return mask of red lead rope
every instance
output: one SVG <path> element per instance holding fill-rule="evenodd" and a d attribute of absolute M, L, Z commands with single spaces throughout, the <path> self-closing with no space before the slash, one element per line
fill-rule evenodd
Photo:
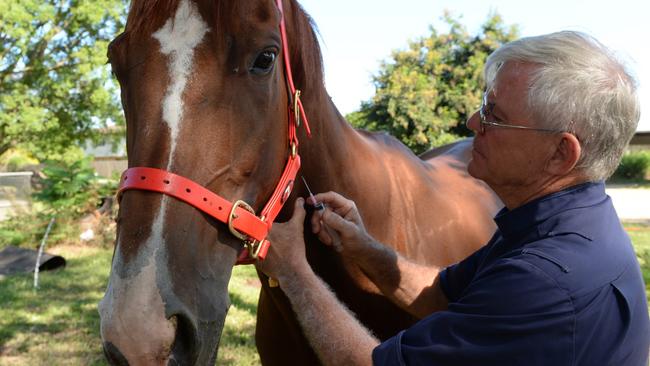
<path fill-rule="evenodd" d="M 232 234 L 244 241 L 245 247 L 238 259 L 237 264 L 249 264 L 264 259 L 270 244 L 266 238 L 275 219 L 290 195 L 300 166 L 300 157 L 298 153 L 298 140 L 296 130 L 300 123 L 301 117 L 304 122 L 307 134 L 311 138 L 311 133 L 308 122 L 300 97 L 300 91 L 295 88 L 292 75 L 283 9 L 282 0 L 275 0 L 281 14 L 280 30 L 282 39 L 285 73 L 292 102 L 289 108 L 289 119 L 288 136 L 290 153 L 282 175 L 271 197 L 262 210 L 259 217 L 249 205 L 242 201 L 231 202 L 189 179 L 164 170 L 148 167 L 133 167 L 123 172 L 118 193 L 118 200 L 125 190 L 143 190 L 157 192 L 171 196 L 184 202 L 196 208 L 219 221 L 227 224 Z"/>

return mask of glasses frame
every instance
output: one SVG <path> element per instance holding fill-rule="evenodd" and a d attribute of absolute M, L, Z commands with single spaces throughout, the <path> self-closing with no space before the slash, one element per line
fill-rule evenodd
<path fill-rule="evenodd" d="M 483 99 L 479 111 L 479 133 L 484 134 L 486 130 L 486 125 L 489 126 L 501 128 L 506 128 L 522 130 L 529 130 L 550 133 L 557 133 L 566 132 L 560 130 L 540 128 L 517 125 L 500 123 L 498 122 L 487 121 L 487 116 L 492 112 L 487 108 L 489 107 L 488 98 L 487 99 L 488 94 L 486 91 L 483 95 Z"/>

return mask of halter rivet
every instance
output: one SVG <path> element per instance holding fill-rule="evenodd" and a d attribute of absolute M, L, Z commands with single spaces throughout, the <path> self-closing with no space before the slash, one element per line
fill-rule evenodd
<path fill-rule="evenodd" d="M 282 203 L 286 202 L 286 201 L 289 197 L 292 191 L 294 181 L 292 179 L 287 185 L 283 193 L 281 200 Z"/>

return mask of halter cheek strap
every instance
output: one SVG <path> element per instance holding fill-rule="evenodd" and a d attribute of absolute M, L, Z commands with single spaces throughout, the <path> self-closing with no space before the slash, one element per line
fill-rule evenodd
<path fill-rule="evenodd" d="M 149 167 L 132 167 L 123 172 L 118 191 L 118 201 L 126 190 L 139 190 L 152 191 L 171 196 L 184 202 L 221 222 L 227 224 L 231 233 L 236 237 L 242 240 L 245 246 L 238 259 L 236 264 L 250 264 L 265 258 L 270 243 L 266 238 L 275 219 L 291 194 L 297 173 L 300 168 L 299 143 L 296 132 L 302 118 L 307 134 L 311 138 L 311 132 L 300 97 L 301 91 L 295 88 L 291 68 L 282 0 L 275 0 L 281 14 L 280 29 L 284 62 L 285 75 L 292 100 L 289 104 L 289 124 L 288 128 L 289 156 L 281 177 L 272 195 L 258 216 L 250 205 L 240 200 L 233 203 L 188 178 L 160 169 Z"/>

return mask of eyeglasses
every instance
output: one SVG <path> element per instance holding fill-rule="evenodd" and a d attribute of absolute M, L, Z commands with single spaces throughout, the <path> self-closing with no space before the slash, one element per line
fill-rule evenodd
<path fill-rule="evenodd" d="M 495 127 L 504 128 L 518 129 L 523 130 L 529 130 L 538 131 L 550 133 L 559 133 L 565 131 L 550 129 L 538 128 L 518 125 L 508 124 L 503 123 L 494 121 L 488 121 L 487 118 L 492 115 L 492 109 L 494 108 L 494 104 L 488 103 L 487 97 L 488 93 L 487 92 L 483 94 L 483 98 L 481 106 L 479 112 L 480 117 L 479 124 L 479 133 L 484 134 L 486 129 L 486 125 Z"/>

